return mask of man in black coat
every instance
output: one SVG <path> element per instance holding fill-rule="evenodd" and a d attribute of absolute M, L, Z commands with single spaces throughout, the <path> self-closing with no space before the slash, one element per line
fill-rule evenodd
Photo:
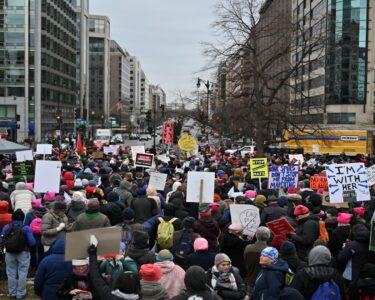
<path fill-rule="evenodd" d="M 286 216 L 287 213 L 285 209 L 278 206 L 278 198 L 274 195 L 272 194 L 268 196 L 266 201 L 267 207 L 264 208 L 261 214 L 261 220 L 260 225 L 262 226 L 266 226 L 266 223 L 272 221 L 279 219 L 284 216 Z"/>

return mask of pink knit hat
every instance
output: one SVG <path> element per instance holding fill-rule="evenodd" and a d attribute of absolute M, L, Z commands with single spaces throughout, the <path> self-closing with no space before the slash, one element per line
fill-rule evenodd
<path fill-rule="evenodd" d="M 362 207 L 357 207 L 353 209 L 355 213 L 356 212 L 359 216 L 363 217 L 365 214 L 365 209 Z"/>
<path fill-rule="evenodd" d="M 37 208 L 41 206 L 42 204 L 42 199 L 40 198 L 38 199 L 36 199 L 32 200 L 32 206 L 33 208 Z"/>
<path fill-rule="evenodd" d="M 245 193 L 245 197 L 252 199 L 256 197 L 257 193 L 256 191 L 252 190 L 247 190 Z"/>
<path fill-rule="evenodd" d="M 33 183 L 27 183 L 26 186 L 27 190 L 32 191 L 33 189 Z"/>
<path fill-rule="evenodd" d="M 323 195 L 324 194 L 324 190 L 325 189 L 321 188 L 317 190 L 317 193 Z"/>
<path fill-rule="evenodd" d="M 339 213 L 337 218 L 337 222 L 340 223 L 345 224 L 349 224 L 350 222 L 350 220 L 353 215 L 348 213 Z"/>
<path fill-rule="evenodd" d="M 45 193 L 45 194 L 43 198 L 45 201 L 54 201 L 55 199 L 55 192 L 49 192 Z"/>
<path fill-rule="evenodd" d="M 203 250 L 207 250 L 208 248 L 208 241 L 204 238 L 203 238 L 199 237 L 201 238 L 196 238 L 194 242 L 194 245 L 193 246 L 195 251 Z"/>

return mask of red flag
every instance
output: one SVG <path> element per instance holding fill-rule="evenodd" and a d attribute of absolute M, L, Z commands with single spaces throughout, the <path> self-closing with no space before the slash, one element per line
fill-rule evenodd
<path fill-rule="evenodd" d="M 78 133 L 77 141 L 77 145 L 75 150 L 77 154 L 82 155 L 86 155 L 86 149 L 83 145 L 79 134 Z"/>

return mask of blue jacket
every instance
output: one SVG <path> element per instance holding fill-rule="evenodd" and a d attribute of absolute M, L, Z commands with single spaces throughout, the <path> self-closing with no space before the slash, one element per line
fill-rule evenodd
<path fill-rule="evenodd" d="M 71 274 L 72 274 L 73 270 L 71 261 L 64 261 L 65 249 L 65 239 L 62 237 L 57 239 L 51 248 L 51 255 L 44 257 L 39 266 L 37 272 L 35 276 L 34 285 L 34 292 L 44 300 L 61 300 L 65 298 L 63 298 L 56 296 L 56 292 L 61 285 L 64 280 L 64 278 Z"/>
<path fill-rule="evenodd" d="M 274 264 L 265 266 L 262 266 L 261 270 L 255 282 L 254 289 L 253 299 L 256 300 L 264 299 L 271 300 L 275 300 L 279 299 L 282 291 L 285 285 L 285 274 L 288 270 L 288 264 L 284 260 L 280 259 Z"/>
<path fill-rule="evenodd" d="M 23 226 L 23 228 L 22 229 L 25 234 L 26 237 L 27 245 L 24 250 L 25 251 L 29 251 L 29 248 L 36 245 L 36 241 L 31 230 L 29 226 Z M 4 226 L 1 232 L 1 236 L 0 241 L 4 236 L 10 225 L 11 224 L 8 224 Z M 22 226 L 24 222 L 20 221 L 16 220 L 17 221 L 12 221 L 12 224 L 15 226 Z"/>

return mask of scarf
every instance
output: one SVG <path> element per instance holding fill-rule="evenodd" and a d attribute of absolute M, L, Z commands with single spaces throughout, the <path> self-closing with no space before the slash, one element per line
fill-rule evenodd
<path fill-rule="evenodd" d="M 226 272 L 228 273 L 219 272 L 216 266 L 213 266 L 211 272 L 212 272 L 212 276 L 211 283 L 213 288 L 215 289 L 218 287 L 220 287 L 236 291 L 238 290 L 235 278 L 233 272 Z"/>
<path fill-rule="evenodd" d="M 121 299 L 133 300 L 137 300 L 139 299 L 139 295 L 137 294 L 129 294 L 121 292 L 119 289 L 118 289 L 111 291 L 111 294 L 116 296 L 117 297 Z"/>
<path fill-rule="evenodd" d="M 85 214 L 88 219 L 92 219 L 98 216 L 99 215 L 99 211 L 97 210 L 92 210 L 88 209 Z"/>

